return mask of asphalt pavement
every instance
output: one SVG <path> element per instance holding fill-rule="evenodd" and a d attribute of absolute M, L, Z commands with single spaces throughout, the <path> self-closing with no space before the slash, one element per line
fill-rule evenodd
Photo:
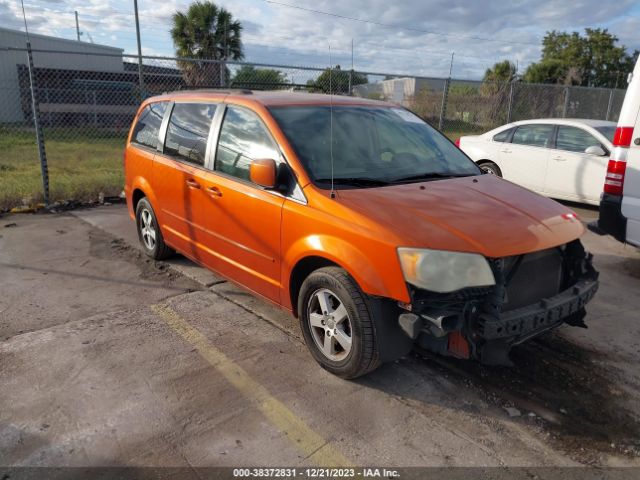
<path fill-rule="evenodd" d="M 135 227 L 122 204 L 55 214 L 15 215 L 0 217 L 0 465 L 26 466 L 334 466 L 338 465 L 431 466 L 554 466 L 561 465 L 640 466 L 640 368 L 640 295 L 640 253 L 609 238 L 586 233 L 583 241 L 594 254 L 603 283 L 586 319 L 590 329 L 564 328 L 514 351 L 515 368 L 487 367 L 422 353 L 412 354 L 356 381 L 343 381 L 318 368 L 302 342 L 296 319 L 181 257 L 158 263 L 146 258 L 138 248 Z M 596 210 L 575 208 L 584 221 L 597 216 Z"/>

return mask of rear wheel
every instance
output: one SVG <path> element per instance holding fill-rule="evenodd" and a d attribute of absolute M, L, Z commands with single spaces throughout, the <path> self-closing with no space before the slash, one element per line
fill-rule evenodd
<path fill-rule="evenodd" d="M 340 267 L 325 267 L 311 273 L 303 283 L 298 300 L 298 308 L 302 330 L 307 345 L 316 361 L 324 368 L 334 374 L 347 379 L 355 378 L 371 371 L 378 367 L 380 363 L 373 318 L 368 307 L 367 299 L 354 280 Z"/>
<path fill-rule="evenodd" d="M 176 252 L 165 244 L 163 237 L 158 225 L 157 219 L 149 201 L 144 197 L 138 203 L 136 207 L 136 221 L 139 239 L 144 252 L 150 257 L 156 260 L 162 260 L 171 256 Z"/>
<path fill-rule="evenodd" d="M 500 177 L 502 177 L 502 174 L 500 168 L 494 163 L 490 161 L 485 161 L 483 162 L 479 162 L 478 166 L 480 167 L 483 172 Z"/>

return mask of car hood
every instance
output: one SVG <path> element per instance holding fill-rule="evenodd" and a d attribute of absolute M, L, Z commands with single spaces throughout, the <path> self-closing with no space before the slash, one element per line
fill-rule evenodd
<path fill-rule="evenodd" d="M 578 238 L 584 231 L 582 224 L 571 210 L 559 203 L 492 175 L 475 176 L 373 188 L 339 190 L 337 194 L 340 202 L 355 213 L 353 221 L 358 217 L 386 229 L 391 237 L 395 237 L 401 246 L 418 247 L 480 253 L 488 257 L 500 257 L 521 254 L 558 246 Z"/>

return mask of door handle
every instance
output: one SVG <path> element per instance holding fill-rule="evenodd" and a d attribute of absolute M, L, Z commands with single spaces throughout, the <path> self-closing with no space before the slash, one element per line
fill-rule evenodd
<path fill-rule="evenodd" d="M 512 151 L 508 149 L 505 149 L 500 152 L 502 153 L 512 153 Z"/>
<path fill-rule="evenodd" d="M 200 189 L 200 185 L 194 180 L 192 179 L 188 179 L 187 181 L 186 179 L 186 183 L 190 188 L 199 189 Z"/>
<path fill-rule="evenodd" d="M 212 196 L 218 197 L 222 197 L 222 191 L 217 187 L 213 186 L 209 186 L 206 190 Z"/>
<path fill-rule="evenodd" d="M 564 161 L 568 160 L 564 157 L 560 156 L 559 156 L 552 157 L 553 160 L 558 161 Z"/>

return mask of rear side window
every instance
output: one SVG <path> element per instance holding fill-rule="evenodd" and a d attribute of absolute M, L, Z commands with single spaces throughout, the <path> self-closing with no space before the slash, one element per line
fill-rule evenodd
<path fill-rule="evenodd" d="M 524 125 L 517 127 L 512 139 L 512 143 L 531 146 L 544 147 L 549 147 L 551 144 L 552 135 L 554 130 L 554 126 L 546 124 L 531 124 L 529 125 Z"/>
<path fill-rule="evenodd" d="M 203 103 L 176 103 L 173 108 L 168 126 L 164 148 L 164 153 L 184 161 L 204 167 L 207 141 L 212 120 L 216 109 L 216 105 Z"/>
<path fill-rule="evenodd" d="M 568 126 L 559 126 L 556 144 L 556 148 L 561 150 L 584 153 L 586 149 L 592 146 L 600 146 L 600 142 L 589 133 L 579 128 Z"/>
<path fill-rule="evenodd" d="M 511 128 L 506 130 L 505 130 L 493 136 L 493 141 L 498 142 L 507 142 L 509 139 L 514 129 L 515 128 Z"/>
<path fill-rule="evenodd" d="M 245 108 L 229 105 L 227 109 L 220 133 L 216 155 L 215 170 L 219 171 L 240 179 L 249 180 L 249 170 L 251 161 L 257 159 L 272 159 L 279 163 L 280 157 L 277 147 L 266 127 L 255 113 Z"/>
<path fill-rule="evenodd" d="M 167 102 L 158 102 L 147 105 L 143 110 L 139 116 L 132 135 L 132 142 L 151 148 L 156 149 L 158 144 L 160 127 L 167 107 Z"/>

